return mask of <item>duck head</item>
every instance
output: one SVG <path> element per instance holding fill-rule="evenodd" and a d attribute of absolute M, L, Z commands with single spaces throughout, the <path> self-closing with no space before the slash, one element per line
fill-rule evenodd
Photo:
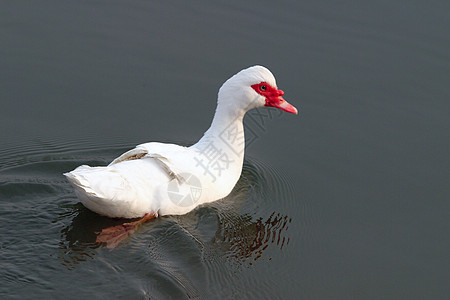
<path fill-rule="evenodd" d="M 244 113 L 250 109 L 262 107 L 273 107 L 278 108 L 290 113 L 298 114 L 298 110 L 283 98 L 284 92 L 277 88 L 276 82 L 272 73 L 266 68 L 262 66 L 253 66 L 239 72 L 226 81 L 222 86 L 219 91 L 218 99 L 219 105 L 229 107 L 229 109 L 238 110 L 242 110 Z"/>

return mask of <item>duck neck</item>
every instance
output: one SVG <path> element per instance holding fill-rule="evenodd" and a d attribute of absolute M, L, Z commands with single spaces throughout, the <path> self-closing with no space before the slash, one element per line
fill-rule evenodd
<path fill-rule="evenodd" d="M 233 168 L 234 169 L 238 169 L 240 174 L 244 157 L 245 143 L 243 120 L 245 113 L 244 109 L 238 109 L 229 104 L 234 102 L 232 101 L 219 101 L 213 120 L 209 129 L 204 134 L 202 138 L 194 145 L 191 147 L 198 149 L 200 152 L 205 151 L 209 152 L 216 151 L 215 155 L 217 155 L 219 159 L 228 160 Z"/>

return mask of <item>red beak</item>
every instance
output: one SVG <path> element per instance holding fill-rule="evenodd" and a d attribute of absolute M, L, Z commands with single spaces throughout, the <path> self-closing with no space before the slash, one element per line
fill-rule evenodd
<path fill-rule="evenodd" d="M 256 84 L 251 86 L 257 93 L 265 97 L 265 102 L 266 100 L 265 106 L 271 107 L 275 107 L 287 112 L 292 113 L 298 114 L 298 110 L 293 106 L 289 103 L 283 99 L 284 92 L 272 86 L 265 82 L 260 82 L 262 83 Z"/>
<path fill-rule="evenodd" d="M 285 93 L 281 90 L 276 90 L 276 93 L 274 93 L 266 98 L 266 102 L 265 106 L 271 107 L 275 107 L 287 112 L 291 113 L 298 114 L 298 110 L 293 106 L 289 103 L 283 99 L 282 95 Z"/>

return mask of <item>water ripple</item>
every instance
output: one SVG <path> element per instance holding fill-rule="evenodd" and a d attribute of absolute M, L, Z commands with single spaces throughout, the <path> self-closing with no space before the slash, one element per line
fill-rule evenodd
<path fill-rule="evenodd" d="M 32 263 L 32 257 L 25 254 L 38 245 L 50 249 L 56 245 L 55 256 L 62 267 L 70 271 L 87 268 L 99 270 L 99 274 L 106 273 L 119 278 L 123 284 L 138 290 L 140 294 L 155 298 L 163 298 L 168 295 L 175 298 L 184 297 L 194 298 L 219 294 L 226 297 L 245 293 L 246 285 L 251 284 L 245 273 L 246 268 L 252 268 L 258 263 L 271 261 L 273 256 L 289 247 L 290 241 L 294 238 L 288 230 L 293 221 L 289 213 L 295 194 L 291 183 L 271 168 L 253 159 L 245 160 L 241 178 L 229 196 L 221 200 L 202 206 L 183 216 L 167 216 L 150 221 L 135 232 L 112 252 L 96 242 L 96 236 L 102 229 L 120 224 L 124 221 L 100 216 L 90 211 L 80 204 L 62 173 L 82 163 L 106 164 L 117 155 L 132 147 L 119 144 L 99 147 L 93 146 L 84 147 L 78 143 L 58 144 L 49 142 L 20 149 L 10 148 L 0 152 L 0 197 L 7 200 L 1 203 L 0 219 L 9 220 L 9 225 L 2 246 L 3 255 L 20 266 Z M 15 281 L 20 277 L 25 283 L 41 280 L 42 285 L 46 284 L 61 271 L 47 270 L 46 279 L 22 276 L 24 269 L 15 267 L 11 263 L 0 275 L 4 280 Z M 259 283 L 261 296 L 270 292 L 269 277 Z M 30 235 L 35 236 L 31 245 L 25 247 L 22 241 Z M 42 236 L 52 237 L 46 243 L 42 244 Z M 220 290 L 223 284 L 229 285 L 230 289 L 226 291 Z M 19 224 L 23 231 L 19 233 L 13 231 Z M 27 261 L 19 262 L 19 257 L 28 257 Z"/>

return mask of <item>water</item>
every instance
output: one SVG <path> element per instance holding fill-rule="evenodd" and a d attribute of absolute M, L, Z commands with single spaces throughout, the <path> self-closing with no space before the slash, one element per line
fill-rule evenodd
<path fill-rule="evenodd" d="M 449 258 L 449 120 L 450 76 L 449 5 L 446 1 L 395 3 L 385 1 L 349 3 L 321 2 L 202 2 L 193 4 L 176 1 L 162 3 L 107 1 L 64 2 L 56 1 L 0 3 L 0 127 L 0 208 L 1 298 L 125 298 L 392 298 L 448 298 Z M 82 164 L 104 165 L 134 145 L 151 140 L 187 144 L 194 143 L 209 126 L 214 110 L 217 91 L 224 80 L 239 70 L 254 64 L 263 64 L 273 71 L 286 99 L 300 110 L 300 116 L 272 112 L 261 119 L 256 111 L 246 117 L 248 145 L 243 174 L 230 197 L 199 208 L 184 216 L 168 216 L 149 222 L 113 251 L 95 243 L 95 233 L 120 222 L 99 216 L 82 207 L 62 173 Z"/>

